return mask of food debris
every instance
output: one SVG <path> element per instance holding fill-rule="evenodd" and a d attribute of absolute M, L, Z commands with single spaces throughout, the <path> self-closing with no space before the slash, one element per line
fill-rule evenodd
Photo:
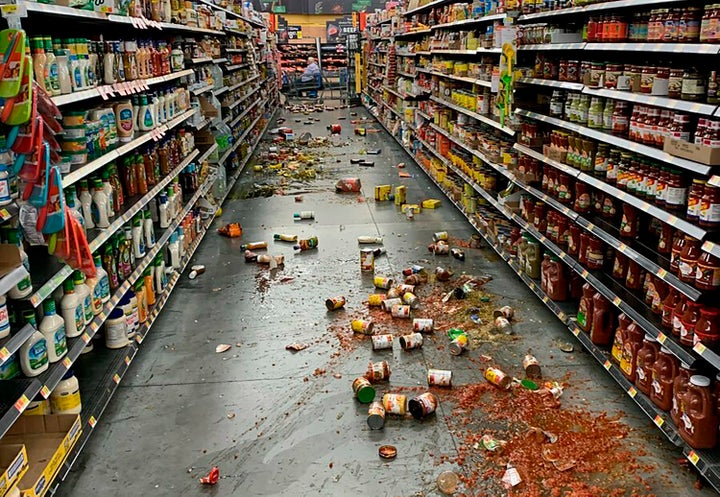
<path fill-rule="evenodd" d="M 218 353 L 223 353 L 229 350 L 232 346 L 228 344 L 220 344 L 216 346 L 215 352 Z"/>
<path fill-rule="evenodd" d="M 296 352 L 303 350 L 309 347 L 309 344 L 305 343 L 300 343 L 296 342 L 285 346 L 285 349 L 288 350 Z"/>
<path fill-rule="evenodd" d="M 203 484 L 214 485 L 218 482 L 219 478 L 219 468 L 216 466 L 214 466 L 207 475 L 200 478 L 200 482 Z"/>

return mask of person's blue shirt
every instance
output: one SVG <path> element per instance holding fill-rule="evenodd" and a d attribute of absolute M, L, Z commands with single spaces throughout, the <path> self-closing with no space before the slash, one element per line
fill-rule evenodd
<path fill-rule="evenodd" d="M 314 61 L 307 66 L 301 77 L 301 82 L 306 82 L 313 81 L 320 72 L 320 69 L 317 63 Z"/>

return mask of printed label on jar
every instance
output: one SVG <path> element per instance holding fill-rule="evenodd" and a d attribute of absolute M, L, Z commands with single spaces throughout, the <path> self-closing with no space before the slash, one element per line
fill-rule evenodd
<path fill-rule="evenodd" d="M 700 215 L 700 220 L 711 223 L 720 223 L 720 204 L 711 204 L 707 202 L 701 202 Z"/>
<path fill-rule="evenodd" d="M 686 95 L 700 97 L 704 98 L 706 90 L 704 80 L 700 79 L 683 78 L 682 85 L 681 94 Z"/>
<path fill-rule="evenodd" d="M 708 285 L 715 287 L 720 287 L 720 268 L 715 268 L 705 267 L 698 265 L 696 269 L 696 274 L 695 278 L 697 281 L 701 281 Z"/>
<path fill-rule="evenodd" d="M 665 199 L 666 203 L 671 205 L 678 206 L 684 205 L 686 201 L 687 193 L 687 188 L 682 188 L 668 186 L 665 191 Z"/>

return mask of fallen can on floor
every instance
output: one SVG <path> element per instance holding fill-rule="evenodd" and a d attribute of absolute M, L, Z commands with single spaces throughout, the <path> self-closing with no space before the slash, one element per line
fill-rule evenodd
<path fill-rule="evenodd" d="M 404 284 L 401 284 L 396 287 L 399 293 L 401 294 L 410 293 L 414 293 L 415 291 L 415 285 L 402 283 Z"/>
<path fill-rule="evenodd" d="M 368 305 L 372 307 L 380 307 L 387 298 L 388 297 L 384 294 L 371 294 L 368 298 Z"/>
<path fill-rule="evenodd" d="M 402 295 L 398 289 L 399 288 L 394 287 L 389 289 L 388 290 L 386 294 L 388 299 L 390 299 L 401 298 L 401 294 Z"/>
<path fill-rule="evenodd" d="M 368 410 L 367 423 L 371 430 L 378 430 L 384 428 L 385 418 L 385 409 L 383 406 L 382 402 L 377 401 L 373 401 L 369 406 Z"/>
<path fill-rule="evenodd" d="M 427 375 L 428 385 L 433 386 L 443 386 L 450 387 L 452 382 L 452 370 L 429 369 Z"/>
<path fill-rule="evenodd" d="M 438 241 L 446 241 L 450 238 L 447 231 L 441 231 L 433 234 L 433 241 L 437 242 Z"/>
<path fill-rule="evenodd" d="M 437 280 L 440 281 L 447 281 L 451 278 L 453 273 L 449 270 L 442 267 L 437 267 L 435 270 L 435 275 Z"/>
<path fill-rule="evenodd" d="M 512 378 L 498 368 L 488 367 L 485 371 L 484 376 L 490 383 L 502 389 L 507 389 L 512 381 Z"/>
<path fill-rule="evenodd" d="M 528 353 L 523 360 L 523 367 L 525 371 L 527 377 L 533 379 L 538 379 L 542 377 L 541 368 L 539 362 L 533 355 Z"/>
<path fill-rule="evenodd" d="M 382 403 L 386 413 L 394 414 L 399 415 L 405 415 L 406 413 L 407 397 L 402 394 L 398 394 L 388 393 L 384 395 L 383 394 Z"/>
<path fill-rule="evenodd" d="M 420 420 L 433 413 L 436 411 L 438 405 L 438 401 L 436 396 L 430 392 L 426 392 L 408 401 L 408 409 L 414 418 Z"/>
<path fill-rule="evenodd" d="M 496 317 L 494 322 L 496 330 L 503 333 L 508 334 L 512 334 L 512 327 L 508 319 L 505 316 L 501 315 Z"/>
<path fill-rule="evenodd" d="M 419 298 L 414 294 L 410 292 L 407 292 L 403 294 L 402 299 L 404 303 L 408 306 L 413 309 L 419 307 L 420 303 Z"/>
<path fill-rule="evenodd" d="M 411 309 L 409 305 L 396 304 L 391 307 L 391 313 L 392 317 L 405 319 L 410 317 L 410 313 Z"/>
<path fill-rule="evenodd" d="M 373 282 L 375 287 L 386 290 L 390 289 L 393 286 L 394 280 L 391 278 L 379 276 L 375 276 Z"/>
<path fill-rule="evenodd" d="M 328 310 L 335 310 L 343 308 L 346 303 L 346 300 L 344 296 L 339 296 L 335 297 L 326 299 L 326 306 Z"/>
<path fill-rule="evenodd" d="M 420 333 L 432 333 L 434 330 L 434 323 L 433 319 L 427 318 L 414 318 L 413 321 L 413 331 Z"/>
<path fill-rule="evenodd" d="M 439 242 L 437 243 L 433 243 L 428 246 L 428 251 L 436 255 L 448 255 L 450 252 L 450 247 L 447 243 Z"/>
<path fill-rule="evenodd" d="M 498 317 L 502 316 L 506 318 L 508 320 L 512 320 L 514 316 L 514 310 L 511 306 L 505 305 L 507 306 L 500 307 L 499 309 L 495 309 L 493 312 L 493 317 L 497 318 Z"/>
<path fill-rule="evenodd" d="M 353 391 L 356 398 L 362 403 L 369 403 L 373 401 L 375 397 L 375 390 L 367 378 L 363 377 L 358 377 L 353 381 L 352 386 Z"/>
<path fill-rule="evenodd" d="M 368 335 L 373 335 L 373 330 L 374 324 L 372 321 L 364 320 L 353 320 L 351 323 L 351 328 L 353 332 Z"/>
<path fill-rule="evenodd" d="M 392 349 L 393 345 L 393 335 L 389 334 L 384 334 L 380 335 L 372 335 L 372 346 L 373 350 Z"/>
<path fill-rule="evenodd" d="M 374 264 L 375 258 L 373 249 L 362 249 L 360 252 L 360 268 L 362 272 L 374 272 Z"/>
<path fill-rule="evenodd" d="M 392 309 L 394 305 L 402 305 L 402 300 L 399 298 L 386 298 L 382 303 L 381 305 L 382 309 L 386 312 L 391 312 Z"/>
<path fill-rule="evenodd" d="M 468 344 L 468 340 L 467 335 L 461 334 L 451 341 L 448 347 L 449 351 L 451 355 L 457 356 L 461 355 L 463 351 L 464 351 Z"/>
<path fill-rule="evenodd" d="M 418 333 L 414 333 L 409 335 L 404 335 L 399 337 L 399 341 L 400 345 L 404 350 L 408 350 L 422 347 L 423 343 L 423 338 L 422 334 Z"/>
<path fill-rule="evenodd" d="M 371 383 L 375 383 L 389 380 L 391 373 L 389 365 L 387 361 L 382 361 L 380 362 L 370 362 L 365 376 Z"/>

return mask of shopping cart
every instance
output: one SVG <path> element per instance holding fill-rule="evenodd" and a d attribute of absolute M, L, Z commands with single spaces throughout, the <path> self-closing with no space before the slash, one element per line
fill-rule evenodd
<path fill-rule="evenodd" d="M 313 80 L 309 81 L 302 81 L 300 76 L 295 76 L 291 74 L 283 73 L 283 86 L 282 91 L 289 98 L 316 100 L 322 103 L 322 96 L 323 85 L 322 76 L 320 73 L 316 74 Z"/>

